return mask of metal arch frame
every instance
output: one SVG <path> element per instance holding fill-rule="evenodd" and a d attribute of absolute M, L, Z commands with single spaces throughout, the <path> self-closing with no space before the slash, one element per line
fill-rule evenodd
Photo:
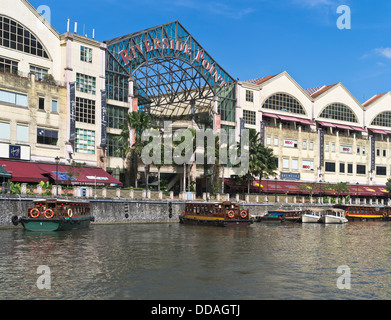
<path fill-rule="evenodd" d="M 132 75 L 137 84 L 137 88 L 146 94 L 147 98 L 151 99 L 155 103 L 150 108 L 151 113 L 160 107 L 163 109 L 162 113 L 164 114 L 171 109 L 176 109 L 176 115 L 183 115 L 190 112 L 189 105 L 185 103 L 190 101 L 194 105 L 195 109 L 203 110 L 211 106 L 214 98 L 217 94 L 215 88 L 210 85 L 204 75 L 200 73 L 182 58 L 164 57 L 157 57 L 143 63 L 134 70 Z M 170 69 L 171 65 L 177 68 L 173 73 Z M 152 70 L 153 75 L 148 74 L 148 70 Z M 159 65 L 155 70 L 152 65 Z M 145 72 L 141 69 L 148 68 Z M 149 85 L 143 81 L 149 81 Z M 161 86 L 166 90 L 160 90 Z M 137 75 L 142 73 L 143 77 Z M 183 114 L 179 114 L 181 109 Z M 154 94 L 147 94 L 152 92 Z"/>
<path fill-rule="evenodd" d="M 168 110 L 169 100 L 162 104 L 170 94 L 169 90 L 176 86 L 175 93 L 181 95 L 174 108 L 182 104 L 183 115 L 189 106 L 186 102 L 194 103 L 196 99 L 201 109 L 209 105 L 210 113 L 213 106 L 212 100 L 217 96 L 220 101 L 232 101 L 232 111 L 235 112 L 236 95 L 224 94 L 225 90 L 235 90 L 235 80 L 222 68 L 215 61 L 177 20 L 166 24 L 106 41 L 107 47 L 106 72 L 125 77 L 133 77 L 141 95 L 155 103 L 154 108 L 163 107 L 163 112 Z M 153 89 L 158 92 L 151 95 L 151 89 L 139 82 L 141 78 L 150 82 L 149 69 L 153 70 L 151 76 L 156 78 Z M 155 46 L 158 41 L 170 41 L 170 46 L 155 48 L 148 51 L 148 43 Z M 125 49 L 131 59 L 127 65 L 120 55 Z M 178 45 L 187 49 L 186 54 L 180 50 L 176 50 Z M 174 72 L 166 64 L 174 66 L 178 69 Z M 163 82 L 170 77 L 170 71 L 172 76 L 171 81 Z M 223 88 L 219 85 L 219 81 L 225 84 Z M 200 95 L 195 99 L 198 91 Z M 145 76 L 138 77 L 139 73 Z M 164 74 L 158 72 L 164 70 Z M 184 89 L 179 92 L 179 88 Z"/>

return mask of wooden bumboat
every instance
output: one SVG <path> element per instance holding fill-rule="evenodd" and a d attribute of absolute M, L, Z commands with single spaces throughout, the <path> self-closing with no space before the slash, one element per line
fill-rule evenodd
<path fill-rule="evenodd" d="M 334 208 L 342 209 L 346 211 L 346 218 L 350 221 L 389 221 L 391 213 L 391 207 L 380 206 L 370 205 L 362 205 L 348 204 L 346 205 L 340 204 L 334 206 Z"/>
<path fill-rule="evenodd" d="M 56 231 L 77 229 L 88 228 L 91 221 L 95 221 L 91 211 L 91 207 L 89 201 L 77 201 L 54 199 L 41 199 L 33 201 L 33 207 L 27 209 L 27 214 L 19 219 L 16 215 L 12 217 L 12 222 L 15 226 L 21 223 L 26 230 L 33 231 Z"/>
<path fill-rule="evenodd" d="M 256 221 L 261 222 L 301 222 L 303 212 L 305 211 L 301 210 L 285 210 L 280 209 L 276 210 L 272 210 L 268 211 L 268 213 L 263 216 L 258 216 L 256 220 Z"/>
<path fill-rule="evenodd" d="M 185 204 L 185 209 L 179 217 L 180 223 L 185 224 L 207 225 L 218 226 L 250 225 L 254 222 L 249 217 L 249 210 L 240 209 L 239 203 L 227 201 L 225 202 L 194 202 Z"/>

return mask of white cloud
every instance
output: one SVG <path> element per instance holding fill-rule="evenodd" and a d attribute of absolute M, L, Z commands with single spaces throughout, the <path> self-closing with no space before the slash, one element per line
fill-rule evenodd
<path fill-rule="evenodd" d="M 388 59 L 391 59 L 391 48 L 376 48 L 375 51 L 375 53 L 384 57 Z"/>

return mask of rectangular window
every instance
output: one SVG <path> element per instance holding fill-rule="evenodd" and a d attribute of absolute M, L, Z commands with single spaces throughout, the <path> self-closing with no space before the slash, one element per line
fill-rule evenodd
<path fill-rule="evenodd" d="M 332 144 L 331 147 L 331 151 L 334 152 L 335 152 L 335 144 Z"/>
<path fill-rule="evenodd" d="M 58 112 L 58 101 L 54 100 L 52 100 L 52 112 Z"/>
<path fill-rule="evenodd" d="M 3 102 L 27 107 L 27 95 L 23 94 L 19 94 L 17 93 L 4 90 L 0 90 L 0 101 Z"/>
<path fill-rule="evenodd" d="M 356 169 L 356 173 L 359 174 L 365 174 L 366 172 L 366 166 L 364 165 L 357 165 Z"/>
<path fill-rule="evenodd" d="M 292 170 L 298 170 L 298 159 L 292 159 Z"/>
<path fill-rule="evenodd" d="M 267 145 L 271 145 L 271 137 L 269 136 L 267 136 Z"/>
<path fill-rule="evenodd" d="M 313 144 L 312 140 L 309 144 L 309 149 L 312 150 L 313 150 Z"/>
<path fill-rule="evenodd" d="M 336 168 L 335 163 L 331 162 L 326 162 L 325 165 L 325 171 L 328 172 L 335 172 L 336 170 Z"/>
<path fill-rule="evenodd" d="M 380 149 L 376 149 L 376 156 L 380 156 Z"/>
<path fill-rule="evenodd" d="M 383 157 L 386 157 L 386 150 L 383 150 Z"/>
<path fill-rule="evenodd" d="M 377 166 L 376 169 L 376 175 L 379 175 L 386 176 L 386 167 L 381 166 Z"/>
<path fill-rule="evenodd" d="M 29 127 L 26 125 L 17 125 L 17 132 L 16 130 L 17 137 L 17 141 L 24 142 L 28 142 L 29 140 Z"/>
<path fill-rule="evenodd" d="M 53 145 L 57 145 L 58 139 L 58 131 L 56 130 L 52 130 L 48 129 L 38 128 L 37 131 L 37 143 L 42 144 Z"/>
<path fill-rule="evenodd" d="M 274 146 L 278 146 L 278 137 L 274 137 Z"/>
<path fill-rule="evenodd" d="M 341 173 L 345 173 L 345 163 L 340 163 L 339 166 L 339 172 Z"/>
<path fill-rule="evenodd" d="M 249 102 L 253 102 L 253 91 L 247 90 L 246 91 L 246 101 Z"/>
<path fill-rule="evenodd" d="M 302 149 L 306 150 L 307 148 L 307 141 L 303 141 L 302 145 Z"/>
<path fill-rule="evenodd" d="M 94 77 L 78 73 L 76 75 L 76 89 L 81 92 L 93 94 L 95 95 L 96 93 L 96 78 Z"/>
<path fill-rule="evenodd" d="M 92 63 L 92 49 L 87 47 L 81 46 L 80 53 L 80 60 L 85 62 Z"/>
<path fill-rule="evenodd" d="M 80 129 L 76 129 L 76 152 L 82 153 L 95 154 L 95 131 Z"/>
<path fill-rule="evenodd" d="M 289 169 L 289 158 L 283 158 L 283 169 Z"/>
<path fill-rule="evenodd" d="M 357 147 L 357 154 L 360 154 L 360 147 Z"/>
<path fill-rule="evenodd" d="M 353 172 L 353 164 L 348 164 L 348 174 L 352 174 Z"/>
<path fill-rule="evenodd" d="M 313 171 L 314 169 L 314 165 L 312 160 L 303 160 L 302 163 L 302 169 L 306 171 Z"/>
<path fill-rule="evenodd" d="M 276 169 L 278 170 L 279 166 L 279 159 L 276 157 L 274 158 L 275 160 Z"/>
<path fill-rule="evenodd" d="M 82 122 L 84 123 L 95 124 L 95 102 L 96 101 L 87 99 L 76 97 L 76 121 Z"/>
<path fill-rule="evenodd" d="M 365 147 L 362 147 L 362 154 L 365 155 Z"/>
<path fill-rule="evenodd" d="M 115 154 L 115 151 L 119 148 L 118 137 L 120 136 L 116 135 L 108 134 L 107 137 L 107 155 L 110 157 L 120 157 L 120 155 Z"/>
<path fill-rule="evenodd" d="M 243 115 L 244 121 L 246 124 L 255 125 L 256 123 L 256 113 L 255 111 L 243 110 Z"/>
<path fill-rule="evenodd" d="M 10 123 L 0 122 L 0 139 L 10 140 Z"/>
<path fill-rule="evenodd" d="M 38 109 L 40 110 L 44 110 L 45 109 L 44 105 L 45 107 L 45 99 L 41 97 L 39 97 L 38 105 Z"/>
<path fill-rule="evenodd" d="M 44 80 L 45 75 L 48 75 L 48 69 L 45 69 L 40 67 L 30 66 L 30 72 L 36 73 L 35 74 L 35 78 L 37 81 L 41 81 Z"/>
<path fill-rule="evenodd" d="M 325 144 L 325 152 L 328 152 L 329 150 L 329 144 Z"/>
<path fill-rule="evenodd" d="M 0 72 L 15 74 L 17 75 L 18 73 L 18 62 L 8 59 L 0 57 Z"/>
<path fill-rule="evenodd" d="M 128 109 L 111 105 L 108 105 L 107 110 L 107 123 L 109 128 L 113 128 L 120 129 L 120 125 L 126 121 L 126 115 L 128 111 Z"/>

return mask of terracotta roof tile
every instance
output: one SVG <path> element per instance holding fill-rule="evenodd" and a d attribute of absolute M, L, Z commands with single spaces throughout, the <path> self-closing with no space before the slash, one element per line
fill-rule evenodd
<path fill-rule="evenodd" d="M 380 98 L 386 94 L 387 93 L 383 93 L 383 94 L 376 95 L 374 96 L 363 104 L 364 107 L 368 106 L 373 103 Z"/>

